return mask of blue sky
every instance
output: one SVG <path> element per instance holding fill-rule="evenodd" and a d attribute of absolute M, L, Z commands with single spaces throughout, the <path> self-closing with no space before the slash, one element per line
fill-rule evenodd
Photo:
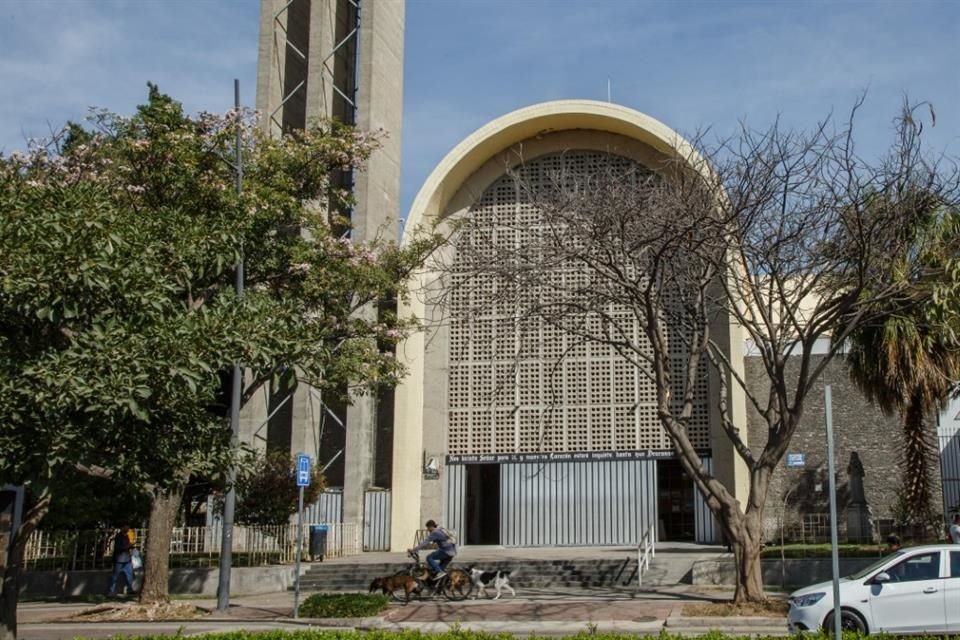
<path fill-rule="evenodd" d="M 546 100 L 565 98 L 605 99 L 610 76 L 613 101 L 643 111 L 685 134 L 707 126 L 719 135 L 732 132 L 741 119 L 762 128 L 779 116 L 790 125 L 809 126 L 832 111 L 843 116 L 862 90 L 869 95 L 857 125 L 864 153 L 878 153 L 890 139 L 891 120 L 904 95 L 933 102 L 938 118 L 929 138 L 936 148 L 960 154 L 960 1 L 836 2 L 576 0 L 407 0 L 402 196 L 403 216 L 425 178 L 448 150 L 487 121 L 520 107 Z M 0 149 L 6 153 L 24 146 L 25 136 L 41 136 L 68 119 L 80 119 L 93 104 L 127 114 L 144 96 L 148 79 L 184 103 L 188 110 L 224 110 L 233 104 L 232 79 L 240 78 L 244 103 L 254 104 L 259 0 L 0 0 Z"/>

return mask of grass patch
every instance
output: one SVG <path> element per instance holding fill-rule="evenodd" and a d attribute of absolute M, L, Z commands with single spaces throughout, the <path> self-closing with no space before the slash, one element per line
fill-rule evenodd
<path fill-rule="evenodd" d="M 684 616 L 693 617 L 786 617 L 790 606 L 786 601 L 771 599 L 763 603 L 749 603 L 735 604 L 731 602 L 723 602 L 688 604 L 683 607 L 682 612 Z"/>
<path fill-rule="evenodd" d="M 318 594 L 310 595 L 299 607 L 299 616 L 307 618 L 347 618 L 375 616 L 385 609 L 389 602 L 388 597 L 382 594 L 347 593 L 347 594 Z"/>

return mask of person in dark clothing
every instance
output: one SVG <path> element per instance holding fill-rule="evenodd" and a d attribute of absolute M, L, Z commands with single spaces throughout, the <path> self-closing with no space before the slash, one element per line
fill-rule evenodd
<path fill-rule="evenodd" d="M 456 542 L 452 535 L 443 528 L 438 526 L 434 520 L 429 520 L 424 524 L 429 533 L 427 537 L 418 545 L 407 552 L 413 552 L 421 550 L 434 543 L 437 545 L 437 550 L 433 551 L 427 558 L 427 563 L 435 573 L 434 577 L 438 579 L 445 576 L 445 568 L 457 554 Z"/>
<path fill-rule="evenodd" d="M 125 578 L 128 590 L 132 593 L 134 589 L 133 583 L 134 579 L 132 564 L 133 539 L 132 532 L 129 527 L 124 527 L 114 536 L 113 561 L 113 570 L 108 587 L 108 596 L 116 595 L 118 579 L 121 575 Z"/>
<path fill-rule="evenodd" d="M 887 546 L 886 553 L 893 553 L 899 551 L 901 548 L 901 542 L 899 537 L 894 534 L 890 534 L 887 538 Z"/>

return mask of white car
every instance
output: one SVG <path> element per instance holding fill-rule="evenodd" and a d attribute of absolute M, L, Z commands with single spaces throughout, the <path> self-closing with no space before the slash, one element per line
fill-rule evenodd
<path fill-rule="evenodd" d="M 953 634 L 960 633 L 960 544 L 939 544 L 904 548 L 856 573 L 839 580 L 842 629 L 870 633 L 876 632 Z M 792 592 L 789 602 L 788 629 L 791 633 L 824 629 L 832 630 L 834 606 L 832 582 L 823 582 Z"/>

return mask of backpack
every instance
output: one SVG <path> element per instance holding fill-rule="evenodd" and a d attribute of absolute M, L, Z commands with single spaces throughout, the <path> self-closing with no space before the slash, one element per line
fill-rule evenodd
<path fill-rule="evenodd" d="M 448 540 L 451 544 L 456 545 L 458 544 L 455 534 L 452 531 L 442 527 L 438 527 L 448 538 Z"/>

